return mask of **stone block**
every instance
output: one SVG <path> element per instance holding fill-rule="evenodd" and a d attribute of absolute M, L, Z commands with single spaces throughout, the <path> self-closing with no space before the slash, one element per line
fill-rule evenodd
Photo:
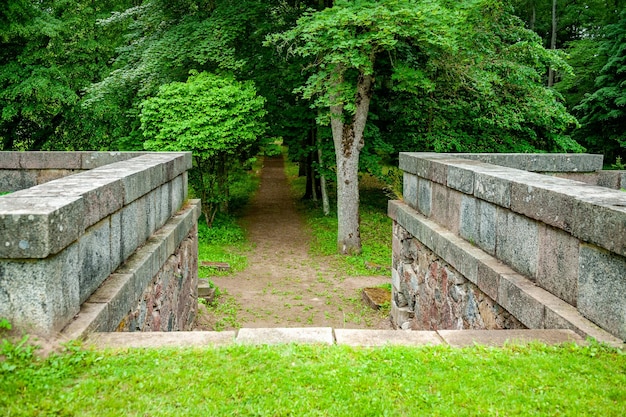
<path fill-rule="evenodd" d="M 185 190 L 186 190 L 182 174 L 171 181 L 171 208 L 173 213 L 177 212 L 181 207 L 186 198 Z"/>
<path fill-rule="evenodd" d="M 58 253 L 77 239 L 84 231 L 82 222 L 76 220 L 83 218 L 85 214 L 84 201 L 81 197 L 45 197 L 37 198 L 20 196 L 19 192 L 1 197 L 0 199 L 0 258 L 45 258 L 50 255 Z"/>
<path fill-rule="evenodd" d="M 36 262 L 26 261 L 0 261 L 0 317 L 5 317 L 17 328 L 25 332 L 33 332 L 38 334 L 49 335 L 62 329 L 78 312 L 80 307 L 78 274 L 79 260 L 79 246 L 74 243 L 58 254 Z"/>
<path fill-rule="evenodd" d="M 539 242 L 538 237 L 538 224 L 534 221 L 507 210 L 498 210 L 497 219 L 497 237 L 496 256 L 514 269 L 532 279 L 536 280 Z"/>
<path fill-rule="evenodd" d="M 573 214 L 572 235 L 583 241 L 593 243 L 597 245 L 622 256 L 626 256 L 626 192 L 609 190 L 598 187 L 589 187 L 589 193 L 574 202 Z"/>
<path fill-rule="evenodd" d="M 81 169 L 95 169 L 107 165 L 131 159 L 145 154 L 145 152 L 81 152 Z"/>
<path fill-rule="evenodd" d="M 463 193 L 472 195 L 474 192 L 474 185 L 475 183 L 474 172 L 466 166 L 459 164 L 449 164 L 448 169 L 447 186 Z"/>
<path fill-rule="evenodd" d="M 481 199 L 506 208 L 510 208 L 511 190 L 511 183 L 510 179 L 501 177 L 503 170 L 501 170 L 485 167 L 481 167 L 475 173 L 474 196 Z"/>
<path fill-rule="evenodd" d="M 0 192 L 12 192 L 29 188 L 37 185 L 37 171 L 17 170 L 0 170 Z"/>
<path fill-rule="evenodd" d="M 110 247 L 110 251 L 111 273 L 120 266 L 124 260 L 122 249 L 122 223 L 121 221 L 122 217 L 121 212 L 117 212 L 109 217 L 110 227 L 110 236 L 111 240 Z"/>
<path fill-rule="evenodd" d="M 13 151 L 2 151 L 0 154 L 0 170 L 15 170 L 20 169 L 20 154 L 23 152 Z"/>
<path fill-rule="evenodd" d="M 438 333 L 446 343 L 453 347 L 468 347 L 476 345 L 499 347 L 509 344 L 518 345 L 525 345 L 529 343 L 538 342 L 550 345 L 554 345 L 566 343 L 571 343 L 584 344 L 584 340 L 578 335 L 570 330 L 546 330 L 542 329 L 526 330 L 439 330 Z"/>
<path fill-rule="evenodd" d="M 478 231 L 478 235 L 476 239 L 476 244 L 482 249 L 491 255 L 495 255 L 497 230 L 497 206 L 482 200 L 477 200 Z"/>
<path fill-rule="evenodd" d="M 51 198 L 60 197 L 82 197 L 85 207 L 84 216 L 80 219 L 83 223 L 81 227 L 86 228 L 98 222 L 121 208 L 123 204 L 123 189 L 121 181 L 115 179 L 94 171 L 80 173 L 66 177 L 33 187 L 29 189 L 20 191 L 16 196 L 30 197 L 34 198 L 47 197 Z"/>
<path fill-rule="evenodd" d="M 37 185 L 42 184 L 72 175 L 78 173 L 74 170 L 58 169 L 47 169 L 45 170 L 41 170 L 37 171 L 37 179 L 36 181 Z"/>
<path fill-rule="evenodd" d="M 103 303 L 108 305 L 108 316 L 106 322 L 99 326 L 99 331 L 104 331 L 111 332 L 116 330 L 120 323 L 135 306 L 137 302 L 134 284 L 134 276 L 131 274 L 111 274 L 88 300 L 89 303 Z"/>
<path fill-rule="evenodd" d="M 111 252 L 111 243 L 110 222 L 108 218 L 88 229 L 78 242 L 79 250 L 79 284 L 80 292 L 79 299 L 82 304 L 91 295 L 109 275 L 112 269 L 110 256 Z"/>
<path fill-rule="evenodd" d="M 430 217 L 436 222 L 443 226 L 455 234 L 459 234 L 460 212 L 461 200 L 464 194 L 433 182 L 432 189 L 432 208 Z"/>
<path fill-rule="evenodd" d="M 536 287 L 529 280 L 522 276 L 517 274 L 504 274 L 500 276 L 500 284 L 498 292 L 497 302 L 523 324 L 527 327 L 533 329 L 540 329 L 544 327 L 545 310 L 545 306 L 532 294 Z"/>
<path fill-rule="evenodd" d="M 511 210 L 542 222 L 569 232 L 575 222 L 573 209 L 577 195 L 584 193 L 587 186 L 581 183 L 558 178 L 544 177 L 531 184 L 523 183 L 513 183 L 511 191 Z"/>
<path fill-rule="evenodd" d="M 444 160 L 443 161 L 439 160 L 430 160 L 430 168 L 428 178 L 435 183 L 445 186 L 447 185 L 448 171 L 448 161 Z"/>
<path fill-rule="evenodd" d="M 461 199 L 460 220 L 459 232 L 460 236 L 472 243 L 475 243 L 478 239 L 478 234 L 479 226 L 477 212 L 477 205 L 479 200 L 467 195 L 463 195 Z"/>
<path fill-rule="evenodd" d="M 585 244 L 580 246 L 579 270 L 578 277 L 578 310 L 587 318 L 621 339 L 626 339 L 626 299 L 624 295 L 626 291 L 626 258 L 619 256 L 597 247 Z"/>
<path fill-rule="evenodd" d="M 420 213 L 430 218 L 431 213 L 432 201 L 432 183 L 428 180 L 422 178 L 418 178 L 417 208 Z"/>
<path fill-rule="evenodd" d="M 309 328 L 243 328 L 239 330 L 236 339 L 236 343 L 245 344 L 263 345 L 296 343 L 301 344 L 317 344 L 334 345 L 333 329 L 329 327 L 323 327 L 317 328 L 311 327 Z"/>
<path fill-rule="evenodd" d="M 435 331 L 407 331 L 385 330 L 344 329 L 334 329 L 337 345 L 356 346 L 370 347 L 393 346 L 423 346 L 428 345 L 432 346 L 441 345 L 442 341 Z"/>
<path fill-rule="evenodd" d="M 61 332 L 61 338 L 68 341 L 73 340 L 85 339 L 93 333 L 105 328 L 108 321 L 108 304 L 84 302 L 80 307 L 80 310 L 78 314 Z"/>
<path fill-rule="evenodd" d="M 506 265 L 494 258 L 490 257 L 484 257 L 478 262 L 477 271 L 477 284 L 478 288 L 494 301 L 498 299 L 498 294 L 500 286 L 500 276 L 507 274 L 509 275 L 514 272 Z"/>
<path fill-rule="evenodd" d="M 473 154 L 451 154 L 449 155 L 479 161 L 500 166 L 534 172 L 591 172 L 601 170 L 603 165 L 603 156 L 592 154 L 542 154 L 480 153 Z"/>
<path fill-rule="evenodd" d="M 145 236 L 146 224 L 144 214 L 144 207 L 143 200 L 137 200 L 132 203 L 124 207 L 121 212 L 121 231 L 120 235 L 121 239 L 121 247 L 122 259 L 126 259 L 134 252 L 137 247 L 143 243 L 143 237 Z"/>
<path fill-rule="evenodd" d="M 539 253 L 536 283 L 540 286 L 556 296 L 576 307 L 578 291 L 577 287 L 578 283 L 578 275 L 579 241 L 567 233 L 549 226 L 543 225 L 539 227 Z"/>
<path fill-rule="evenodd" d="M 418 181 L 417 176 L 405 172 L 403 175 L 403 199 L 411 208 L 417 209 L 418 194 L 418 187 L 417 185 Z"/>
<path fill-rule="evenodd" d="M 399 158 L 399 169 L 405 172 L 412 174 L 417 175 L 416 163 L 417 159 L 416 155 L 419 153 L 404 152 L 400 152 L 398 156 Z"/>
<path fill-rule="evenodd" d="M 20 169 L 81 169 L 81 157 L 79 153 L 73 152 L 30 151 L 20 153 Z"/>

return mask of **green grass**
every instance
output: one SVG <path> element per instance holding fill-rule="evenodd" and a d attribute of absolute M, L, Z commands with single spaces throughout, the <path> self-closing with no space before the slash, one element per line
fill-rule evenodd
<path fill-rule="evenodd" d="M 312 232 L 312 238 L 310 246 L 311 254 L 329 257 L 333 259 L 333 264 L 343 275 L 370 275 L 376 272 L 375 267 L 382 268 L 380 272 L 386 274 L 391 261 L 391 251 L 392 221 L 387 215 L 387 204 L 388 198 L 385 191 L 385 184 L 368 175 L 361 175 L 360 180 L 360 216 L 361 224 L 362 254 L 354 256 L 337 255 L 337 227 L 336 202 L 331 199 L 331 212 L 330 216 L 325 216 L 320 207 L 321 203 L 302 202 L 301 207 L 305 215 L 307 223 Z M 298 197 L 304 195 L 305 178 L 297 177 L 298 169 L 294 163 L 286 163 L 286 173 L 291 185 L 294 196 Z M 333 185 L 329 185 L 329 194 L 334 196 L 335 192 Z"/>
<path fill-rule="evenodd" d="M 234 346 L 212 349 L 172 349 L 93 352 L 74 349 L 43 361 L 29 360 L 27 354 L 0 363 L 16 365 L 11 371 L 0 370 L 0 414 L 5 416 L 257 416 L 623 416 L 626 412 L 626 357 L 623 353 L 596 345 L 548 347 L 539 344 L 526 347 L 511 346 L 501 349 L 478 347 L 455 349 L 444 347 L 390 347 L 370 349 L 335 346 L 282 345 L 274 346 Z"/>

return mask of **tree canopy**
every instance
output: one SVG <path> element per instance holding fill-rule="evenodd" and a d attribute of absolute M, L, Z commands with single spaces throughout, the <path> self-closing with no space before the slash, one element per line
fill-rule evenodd
<path fill-rule="evenodd" d="M 8 0 L 0 12 L 0 142 L 3 149 L 193 150 L 196 164 L 227 162 L 208 168 L 214 178 L 228 179 L 225 173 L 271 137 L 280 137 L 289 147 L 289 156 L 300 163 L 307 178 L 307 197 L 317 197 L 322 177 L 337 186 L 340 250 L 349 253 L 360 251 L 358 220 L 358 171 L 382 176 L 381 164 L 394 164 L 397 152 L 417 150 L 491 152 L 603 152 L 609 161 L 625 156 L 624 111 L 624 0 L 593 0 L 564 3 L 529 0 L 254 0 L 109 0 L 98 2 L 82 0 Z M 227 203 L 228 189 L 195 184 L 214 205 L 206 214 Z M 231 124 L 237 118 L 239 133 Z M 249 126 L 240 117 L 250 117 Z"/>

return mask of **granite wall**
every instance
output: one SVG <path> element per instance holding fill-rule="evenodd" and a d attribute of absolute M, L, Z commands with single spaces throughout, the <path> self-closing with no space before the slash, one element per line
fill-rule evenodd
<path fill-rule="evenodd" d="M 593 175 L 601 179 L 602 157 L 597 155 L 520 155 L 404 153 L 400 155 L 400 167 L 404 172 L 404 202 L 390 202 L 389 213 L 394 220 L 393 296 L 392 311 L 397 326 L 416 328 L 516 328 L 520 324 L 529 328 L 567 328 L 598 339 L 612 341 L 626 338 L 626 300 L 620 296 L 626 289 L 626 192 L 557 177 L 571 173 Z"/>

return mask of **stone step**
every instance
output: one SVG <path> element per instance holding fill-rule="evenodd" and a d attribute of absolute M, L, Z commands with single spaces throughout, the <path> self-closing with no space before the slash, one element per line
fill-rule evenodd
<path fill-rule="evenodd" d="M 97 348 L 136 348 L 221 346 L 235 344 L 284 344 L 288 343 L 338 345 L 373 347 L 389 345 L 415 346 L 436 345 L 448 345 L 452 347 L 467 347 L 475 344 L 498 347 L 507 344 L 526 344 L 532 342 L 538 342 L 551 345 L 571 342 L 583 345 L 587 342 L 572 330 L 455 330 L 421 331 L 349 329 L 333 329 L 329 327 L 315 328 L 243 328 L 238 331 L 213 332 L 207 331 L 177 332 L 138 332 L 116 333 L 92 333 L 84 344 Z"/>

